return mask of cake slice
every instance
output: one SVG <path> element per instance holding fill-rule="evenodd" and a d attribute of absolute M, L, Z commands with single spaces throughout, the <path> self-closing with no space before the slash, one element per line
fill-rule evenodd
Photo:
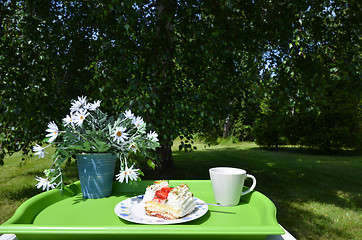
<path fill-rule="evenodd" d="M 153 185 L 147 187 L 143 200 L 144 204 L 145 210 L 146 215 L 162 218 L 167 220 L 171 220 L 181 218 L 185 216 L 193 211 L 196 205 L 194 201 L 193 195 L 190 191 L 189 187 L 185 184 L 182 184 L 172 189 L 167 182 L 163 180 L 158 180 L 160 181 L 155 181 Z"/>

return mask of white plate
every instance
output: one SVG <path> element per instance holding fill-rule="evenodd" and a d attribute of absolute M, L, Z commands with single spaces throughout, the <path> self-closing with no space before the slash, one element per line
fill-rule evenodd
<path fill-rule="evenodd" d="M 191 213 L 187 215 L 182 218 L 173 220 L 167 220 L 160 218 L 156 217 L 152 217 L 145 214 L 145 211 L 143 203 L 143 195 L 139 195 L 125 200 L 117 204 L 114 209 L 115 213 L 121 218 L 128 221 L 136 223 L 145 224 L 173 224 L 182 223 L 194 220 L 202 216 L 207 213 L 208 207 L 205 202 L 198 198 L 194 198 L 196 205 L 195 209 Z"/>

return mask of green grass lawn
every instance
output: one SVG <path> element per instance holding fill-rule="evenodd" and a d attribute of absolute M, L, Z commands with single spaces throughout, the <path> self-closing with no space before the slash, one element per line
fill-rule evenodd
<path fill-rule="evenodd" d="M 190 154 L 177 151 L 177 143 L 174 144 L 174 151 L 175 168 L 169 171 L 146 173 L 144 179 L 209 179 L 208 168 L 216 166 L 229 166 L 242 168 L 246 170 L 257 178 L 257 185 L 256 190 L 261 192 L 270 198 L 275 204 L 278 210 L 277 217 L 278 221 L 282 225 L 298 239 L 362 239 L 362 156 L 347 152 L 334 155 L 319 155 L 291 148 L 275 151 L 262 150 L 252 143 L 227 143 L 206 147 L 201 143 L 196 144 L 198 150 Z M 35 187 L 35 175 L 42 175 L 41 171 L 49 166 L 49 160 L 39 159 L 35 157 L 28 159 L 25 165 L 19 167 L 20 155 L 16 155 L 9 159 L 5 159 L 5 165 L 0 168 L 0 224 L 12 216 L 17 207 L 28 198 L 38 193 Z M 75 179 L 74 174 L 71 180 Z"/>
<path fill-rule="evenodd" d="M 35 175 L 42 176 L 42 169 L 50 164 L 49 160 L 45 161 L 42 159 L 32 158 L 27 161 L 25 165 L 22 164 L 21 158 L 21 154 L 17 153 L 10 157 L 5 157 L 5 162 L 4 166 L 0 167 L 0 223 L 2 223 L 10 217 L 14 213 L 18 206 L 30 197 L 40 192 L 35 187 L 36 182 L 34 179 Z"/>

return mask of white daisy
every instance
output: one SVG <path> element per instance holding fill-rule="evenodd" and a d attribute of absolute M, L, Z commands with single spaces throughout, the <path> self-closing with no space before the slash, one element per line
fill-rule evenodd
<path fill-rule="evenodd" d="M 159 141 L 158 138 L 158 134 L 155 132 L 150 131 L 150 133 L 147 133 L 147 138 L 152 141 L 154 142 L 158 142 Z"/>
<path fill-rule="evenodd" d="M 33 145 L 33 150 L 35 153 L 35 155 L 39 155 L 39 158 L 44 158 L 45 154 L 44 148 L 37 144 L 36 143 L 34 147 Z"/>
<path fill-rule="evenodd" d="M 101 100 L 97 100 L 99 101 L 95 101 L 93 104 L 89 104 L 88 109 L 90 111 L 94 111 L 99 107 L 100 107 Z"/>
<path fill-rule="evenodd" d="M 72 104 L 71 109 L 70 107 L 71 112 L 78 112 L 78 111 L 87 109 L 87 104 L 86 97 L 80 96 L 82 97 L 78 97 L 78 100 L 73 100 L 71 104 Z"/>
<path fill-rule="evenodd" d="M 70 113 L 70 115 L 68 115 L 63 119 L 64 125 L 65 126 L 69 125 L 70 123 L 73 127 L 74 123 L 74 121 L 75 117 L 73 113 Z"/>
<path fill-rule="evenodd" d="M 134 114 L 130 111 L 132 110 L 127 110 L 124 112 L 124 116 L 128 119 L 134 119 Z"/>
<path fill-rule="evenodd" d="M 116 180 L 117 180 L 121 183 L 125 180 L 127 184 L 129 179 L 133 181 L 137 180 L 139 172 L 138 174 L 139 169 L 133 169 L 134 165 L 130 166 L 132 167 L 130 168 L 127 167 L 127 163 L 125 163 L 125 170 L 120 172 L 117 176 L 116 174 Z"/>
<path fill-rule="evenodd" d="M 90 113 L 86 111 L 88 110 L 83 109 L 85 110 L 81 110 L 75 113 L 74 117 L 74 121 L 76 125 L 81 126 L 83 123 L 85 119 Z"/>
<path fill-rule="evenodd" d="M 49 181 L 48 178 L 44 178 L 36 176 L 36 181 L 40 181 L 35 185 L 38 189 L 42 187 L 43 192 L 46 188 L 47 192 L 50 188 L 51 189 L 55 188 L 56 184 Z"/>
<path fill-rule="evenodd" d="M 48 122 L 48 129 L 45 131 L 49 132 L 46 136 L 46 137 L 50 137 L 51 138 L 47 141 L 50 143 L 54 141 L 57 137 L 59 132 L 59 130 L 57 126 L 54 122 L 50 122 L 49 124 Z"/>
<path fill-rule="evenodd" d="M 138 128 L 140 128 L 143 124 L 144 122 L 142 117 L 138 116 L 138 117 L 133 118 L 132 123 Z"/>
<path fill-rule="evenodd" d="M 113 134 L 112 135 L 114 141 L 117 141 L 118 145 L 120 141 L 123 142 L 128 139 L 128 133 L 124 132 L 126 131 L 126 128 L 124 127 L 117 127 Z"/>
<path fill-rule="evenodd" d="M 134 142 L 130 144 L 129 149 L 130 149 L 134 152 L 136 152 L 138 148 L 137 147 L 136 142 L 135 144 Z"/>

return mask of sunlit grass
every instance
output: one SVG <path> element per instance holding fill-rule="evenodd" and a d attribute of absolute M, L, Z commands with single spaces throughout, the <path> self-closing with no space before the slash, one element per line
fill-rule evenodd
<path fill-rule="evenodd" d="M 361 229 L 362 215 L 360 210 L 341 207 L 331 203 L 323 203 L 316 201 L 304 202 L 293 203 L 289 206 L 296 212 L 303 213 L 302 217 L 304 216 L 305 220 L 300 222 L 296 222 L 299 226 L 300 230 L 298 230 L 299 234 L 303 235 L 303 239 L 361 239 Z M 302 229 L 307 230 L 302 232 Z"/>
<path fill-rule="evenodd" d="M 43 170 L 50 168 L 52 162 L 49 154 L 47 158 L 39 159 L 38 156 L 26 157 L 24 162 L 22 159 L 22 153 L 16 153 L 11 156 L 6 156 L 4 160 L 5 164 L 0 167 L 0 224 L 4 222 L 12 216 L 17 208 L 26 200 L 35 195 L 42 192 L 42 191 L 36 188 L 37 181 L 35 180 L 35 176 L 43 176 Z M 69 181 L 74 181 L 74 171 L 71 166 L 68 171 L 71 171 Z M 47 149 L 50 154 L 53 149 Z"/>
<path fill-rule="evenodd" d="M 10 157 L 9 156 L 5 157 L 5 162 L 4 166 L 0 167 L 0 203 L 1 201 L 0 210 L 0 223 L 2 223 L 10 217 L 14 213 L 18 206 L 22 203 L 27 199 L 39 193 L 35 186 L 36 182 L 35 179 L 35 175 L 42 176 L 42 170 L 49 166 L 51 164 L 49 159 L 39 159 L 36 157 L 27 158 L 26 163 L 21 160 L 22 157 L 20 153 L 16 153 Z"/>
<path fill-rule="evenodd" d="M 173 145 L 175 168 L 171 170 L 146 172 L 144 179 L 209 179 L 208 168 L 216 166 L 230 166 L 242 168 L 246 170 L 257 178 L 257 185 L 256 190 L 261 192 L 270 198 L 275 204 L 277 208 L 277 220 L 282 225 L 298 239 L 362 239 L 362 194 L 361 190 L 362 182 L 362 156 L 348 152 L 335 155 L 321 155 L 294 148 L 288 148 L 277 151 L 270 151 L 258 148 L 254 143 L 247 142 L 241 143 L 234 143 L 222 140 L 211 146 L 201 142 L 196 143 L 197 150 L 190 154 L 178 150 L 178 141 Z M 27 199 L 40 192 L 35 187 L 35 175 L 42 175 L 42 171 L 50 166 L 51 161 L 47 159 L 29 158 L 25 165 L 18 167 L 22 157 L 17 154 L 4 160 L 6 164 L 0 168 L 0 224 L 10 218 L 18 206 Z M 73 164 L 70 169 L 72 181 L 77 178 Z"/>

